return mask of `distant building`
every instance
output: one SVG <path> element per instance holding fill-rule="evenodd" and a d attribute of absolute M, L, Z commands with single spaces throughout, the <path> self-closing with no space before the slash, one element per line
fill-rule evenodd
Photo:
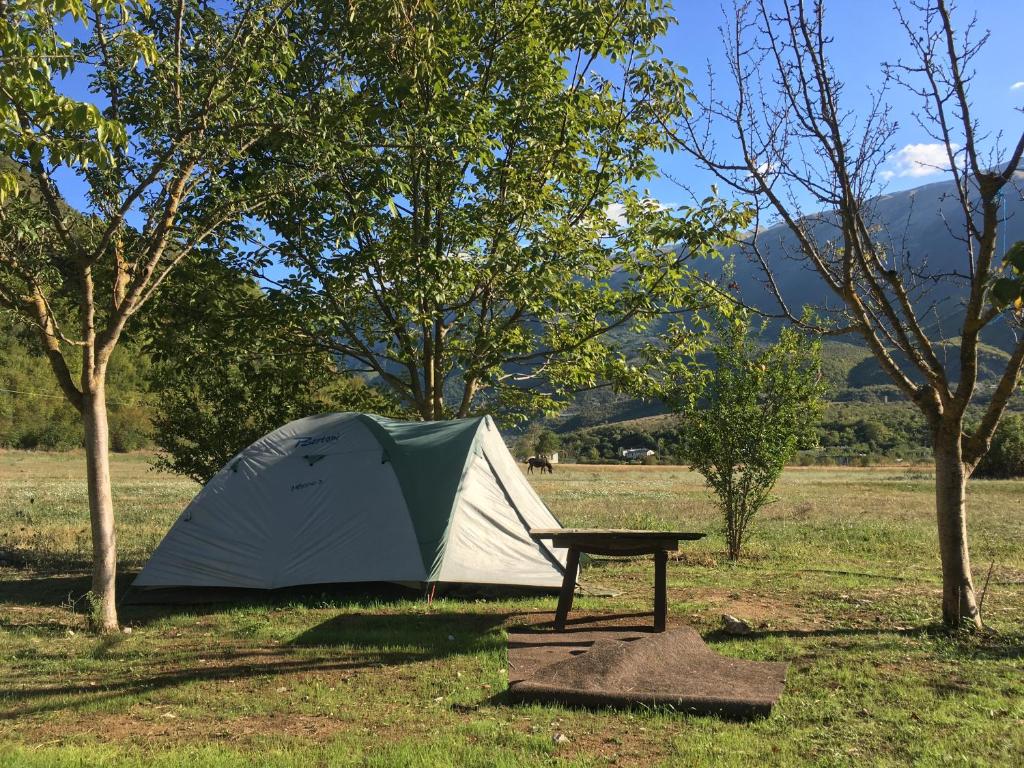
<path fill-rule="evenodd" d="M 650 449 L 638 448 L 621 448 L 619 451 L 620 457 L 625 460 L 641 460 L 647 457 L 655 455 L 655 451 Z"/>
<path fill-rule="evenodd" d="M 555 464 L 559 463 L 559 452 L 555 452 L 550 454 L 533 454 L 528 458 L 544 458 L 548 460 L 550 464 Z M 525 461 L 528 459 L 523 459 L 521 460 Z"/>

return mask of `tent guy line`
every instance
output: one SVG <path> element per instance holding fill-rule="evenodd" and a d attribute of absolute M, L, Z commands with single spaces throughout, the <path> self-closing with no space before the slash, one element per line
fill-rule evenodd
<path fill-rule="evenodd" d="M 0 392 L 25 395 L 50 399 L 66 400 L 65 395 L 56 395 L 47 393 L 19 390 L 0 387 Z M 108 404 L 121 405 L 133 405 L 129 402 L 109 399 L 105 400 Z"/>

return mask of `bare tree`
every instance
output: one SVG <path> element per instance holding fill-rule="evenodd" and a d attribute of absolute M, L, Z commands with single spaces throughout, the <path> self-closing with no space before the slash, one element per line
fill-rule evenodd
<path fill-rule="evenodd" d="M 895 3 L 896 16 L 906 32 L 914 61 L 886 64 L 870 110 L 860 116 L 842 107 L 843 84 L 830 64 L 824 2 L 750 0 L 736 4 L 722 31 L 731 71 L 726 96 L 712 88 L 689 115 L 670 128 L 688 153 L 733 190 L 752 200 L 758 214 L 781 220 L 799 245 L 792 255 L 821 277 L 833 299 L 816 308 L 818 323 L 786 302 L 786 286 L 778 279 L 780 263 L 764 251 L 756 235 L 740 244 L 762 268 L 766 285 L 780 309 L 772 312 L 792 323 L 830 334 L 851 333 L 862 337 L 885 372 L 926 417 L 932 433 L 936 482 L 936 505 L 943 583 L 942 611 L 945 624 L 982 626 L 970 567 L 965 502 L 966 482 L 988 449 L 1000 417 L 1019 382 L 1024 358 L 1024 342 L 1018 333 L 1007 361 L 974 429 L 967 429 L 964 416 L 978 393 L 978 354 L 982 331 L 1001 319 L 1020 326 L 1021 257 L 997 253 L 1000 193 L 1012 182 L 1024 151 L 1024 132 L 1008 152 L 1000 153 L 998 137 L 983 134 L 973 113 L 970 91 L 974 60 L 988 35 L 977 35 L 975 19 L 959 30 L 946 0 Z M 957 220 L 944 222 L 960 248 L 955 269 L 930 268 L 925 254 L 894 253 L 878 223 L 872 202 L 897 127 L 887 102 L 890 88 L 898 88 L 921 100 L 916 122 L 944 151 L 942 167 L 951 170 L 958 207 Z M 960 301 L 959 358 L 950 366 L 941 348 L 950 336 L 924 321 L 936 289 L 954 293 Z M 736 142 L 725 147 L 714 138 L 731 132 Z"/>

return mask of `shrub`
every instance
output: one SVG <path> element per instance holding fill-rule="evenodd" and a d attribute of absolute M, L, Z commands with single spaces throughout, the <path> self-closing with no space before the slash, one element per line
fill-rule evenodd
<path fill-rule="evenodd" d="M 136 405 L 122 405 L 111 409 L 108 416 L 110 447 L 113 452 L 123 453 L 144 448 L 152 445 L 152 424 L 150 411 L 144 407 Z"/>
<path fill-rule="evenodd" d="M 739 559 L 747 530 L 757 512 L 770 501 L 770 494 L 785 465 L 802 449 L 811 448 L 816 441 L 816 425 L 822 409 L 824 386 L 821 379 L 820 343 L 789 329 L 783 330 L 777 343 L 762 347 L 751 333 L 750 321 L 743 316 L 719 316 L 714 319 L 718 340 L 711 348 L 715 366 L 707 370 L 695 365 L 681 378 L 678 402 L 682 404 L 686 439 L 686 452 L 692 467 L 703 475 L 708 486 L 715 492 L 724 520 L 730 560 Z"/>
<path fill-rule="evenodd" d="M 974 472 L 974 477 L 983 478 L 1007 478 L 1024 477 L 1024 415 L 1014 415 L 1003 419 L 997 428 L 989 451 L 979 463 Z"/>

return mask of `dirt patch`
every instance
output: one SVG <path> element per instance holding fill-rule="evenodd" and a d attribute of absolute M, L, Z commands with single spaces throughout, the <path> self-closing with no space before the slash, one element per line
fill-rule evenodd
<path fill-rule="evenodd" d="M 680 624 L 661 632 L 604 621 L 600 616 L 574 622 L 564 631 L 554 631 L 545 624 L 521 625 L 509 629 L 509 697 L 515 701 L 550 701 L 588 706 L 633 706 L 666 705 L 682 711 L 744 719 L 768 715 L 781 694 L 788 664 L 748 661 L 721 656 L 710 649 L 694 629 Z"/>
<path fill-rule="evenodd" d="M 710 588 L 687 590 L 684 594 L 686 601 L 708 604 L 708 608 L 701 613 L 707 618 L 717 622 L 721 614 L 728 614 L 747 622 L 753 629 L 770 630 L 811 631 L 822 628 L 822 617 L 787 593 L 777 593 L 766 595 L 752 592 Z"/>

